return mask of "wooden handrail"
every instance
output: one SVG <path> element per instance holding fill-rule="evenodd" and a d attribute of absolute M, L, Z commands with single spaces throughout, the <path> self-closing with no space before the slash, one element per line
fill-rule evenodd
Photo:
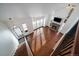
<path fill-rule="evenodd" d="M 62 40 L 60 44 L 59 46 L 58 44 L 58 46 L 54 51 L 52 54 L 53 56 L 56 55 L 77 55 L 75 56 L 79 55 L 79 22 L 77 22 L 73 27 L 68 33 L 69 34 L 66 34 L 64 38 Z M 67 39 L 67 37 L 68 37 L 68 38 Z"/>

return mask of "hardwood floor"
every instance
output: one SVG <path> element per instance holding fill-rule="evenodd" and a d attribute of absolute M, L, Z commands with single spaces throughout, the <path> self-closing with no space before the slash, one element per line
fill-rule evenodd
<path fill-rule="evenodd" d="M 28 36 L 28 38 L 30 41 L 30 46 L 34 55 L 46 55 L 44 56 L 49 55 L 50 55 L 51 51 L 52 53 L 53 48 L 56 43 L 60 38 L 62 35 L 61 33 L 57 34 L 57 32 L 50 30 L 49 27 L 44 27 L 40 28 L 34 31 L 34 33 Z"/>
<path fill-rule="evenodd" d="M 15 56 L 28 56 L 28 52 L 27 51 L 25 42 L 24 42 L 19 45 L 17 50 L 16 51 Z"/>
<path fill-rule="evenodd" d="M 30 47 L 33 53 L 33 55 L 38 56 L 49 56 L 50 54 L 53 50 L 53 48 L 57 41 L 61 38 L 62 34 L 60 33 L 58 33 L 49 29 L 49 27 L 44 27 L 40 28 L 34 31 L 35 32 L 31 34 L 26 38 L 28 38 Z M 24 50 L 23 49 L 23 51 L 24 51 Z"/>

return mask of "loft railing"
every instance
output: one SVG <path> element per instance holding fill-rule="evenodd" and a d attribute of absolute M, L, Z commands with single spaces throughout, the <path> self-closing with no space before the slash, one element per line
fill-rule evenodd
<path fill-rule="evenodd" d="M 74 56 L 74 55 L 78 56 L 79 54 L 79 50 L 78 52 L 79 46 L 79 22 L 76 23 L 78 24 L 75 24 L 71 30 L 63 37 L 60 43 L 57 47 L 52 53 L 51 55 L 54 56 Z"/>

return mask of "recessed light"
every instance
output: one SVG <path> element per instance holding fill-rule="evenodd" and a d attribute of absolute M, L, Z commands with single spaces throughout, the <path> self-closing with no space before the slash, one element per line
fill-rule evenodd
<path fill-rule="evenodd" d="M 9 18 L 9 20 L 12 20 L 12 18 Z"/>

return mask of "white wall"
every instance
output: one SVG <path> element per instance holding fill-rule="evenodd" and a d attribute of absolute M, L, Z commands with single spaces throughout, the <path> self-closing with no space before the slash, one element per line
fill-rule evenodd
<path fill-rule="evenodd" d="M 61 31 L 60 32 L 65 34 L 66 33 L 70 30 L 79 19 L 79 14 L 78 9 L 75 9 L 66 23 L 63 27 Z"/>
<path fill-rule="evenodd" d="M 63 18 L 62 19 L 61 23 L 57 23 L 61 25 L 62 25 L 62 24 L 67 16 L 69 11 L 70 10 L 65 9 L 67 8 L 61 8 L 63 9 L 59 8 L 61 9 L 55 11 L 54 9 L 53 12 L 47 15 L 46 18 L 46 25 L 49 26 L 50 26 L 50 21 L 52 20 L 54 22 L 53 20 L 54 18 L 55 17 Z"/>
<path fill-rule="evenodd" d="M 53 16 L 56 16 L 63 18 L 63 21 L 65 19 L 68 14 L 69 10 L 65 10 L 67 9 L 65 8 L 67 5 L 63 3 L 48 4 L 19 4 L 15 3 L 17 4 L 0 4 L 0 19 L 6 22 L 8 22 L 8 24 L 9 24 L 10 27 L 14 26 L 11 24 L 15 23 L 14 24 L 21 27 L 22 30 L 21 24 L 24 23 L 26 23 L 29 30 L 28 34 L 29 33 L 33 31 L 33 26 L 31 21 L 33 20 L 30 18 L 30 17 L 37 16 L 45 16 L 46 18 L 46 25 L 50 26 L 49 25 L 49 22 L 51 18 L 51 15 Z M 69 25 L 71 24 L 69 22 L 73 23 L 72 22 L 72 21 L 76 21 L 76 19 L 78 16 L 77 14 L 77 17 L 75 12 L 75 15 L 70 18 L 72 19 L 69 19 L 67 23 L 64 27 L 61 32 L 64 33 L 65 33 L 68 28 L 72 25 L 74 24 Z M 12 17 L 14 21 L 15 22 L 9 22 L 8 21 L 9 16 L 10 17 Z M 79 7 L 78 5 L 79 5 L 78 3 L 77 5 L 76 3 L 76 7 Z M 53 10 L 55 12 L 54 15 L 51 14 L 53 14 Z M 29 17 L 27 16 L 31 16 Z M 72 20 L 73 19 L 75 20 Z"/>
<path fill-rule="evenodd" d="M 7 56 L 14 55 L 15 51 L 15 50 L 17 47 L 19 43 L 18 41 L 8 28 L 1 22 L 0 25 L 0 56 Z"/>
<path fill-rule="evenodd" d="M 68 32 L 78 20 L 79 16 L 79 11 L 78 13 L 79 8 L 75 8 L 73 12 L 68 20 L 64 25 L 62 28 L 63 29 L 59 31 L 64 34 Z M 49 22 L 50 22 L 52 16 L 54 17 L 58 17 L 62 18 L 62 22 L 59 24 L 62 25 L 66 17 L 68 16 L 69 10 L 61 9 L 63 10 L 55 11 L 55 13 L 53 15 L 49 15 L 46 20 L 46 25 L 49 26 Z M 53 18 L 52 19 L 53 21 Z"/>
<path fill-rule="evenodd" d="M 53 12 L 49 13 L 51 14 L 45 15 L 45 25 L 50 27 L 50 23 L 52 19 L 53 20 L 55 12 L 53 9 Z"/>
<path fill-rule="evenodd" d="M 28 16 L 29 17 L 23 18 L 12 18 L 12 20 L 9 20 L 6 22 L 8 27 L 11 29 L 11 27 L 16 26 L 20 27 L 21 30 L 24 31 L 22 25 L 23 24 L 25 23 L 27 26 L 28 30 L 27 34 L 29 34 L 33 32 L 33 29 L 32 18 Z"/>

